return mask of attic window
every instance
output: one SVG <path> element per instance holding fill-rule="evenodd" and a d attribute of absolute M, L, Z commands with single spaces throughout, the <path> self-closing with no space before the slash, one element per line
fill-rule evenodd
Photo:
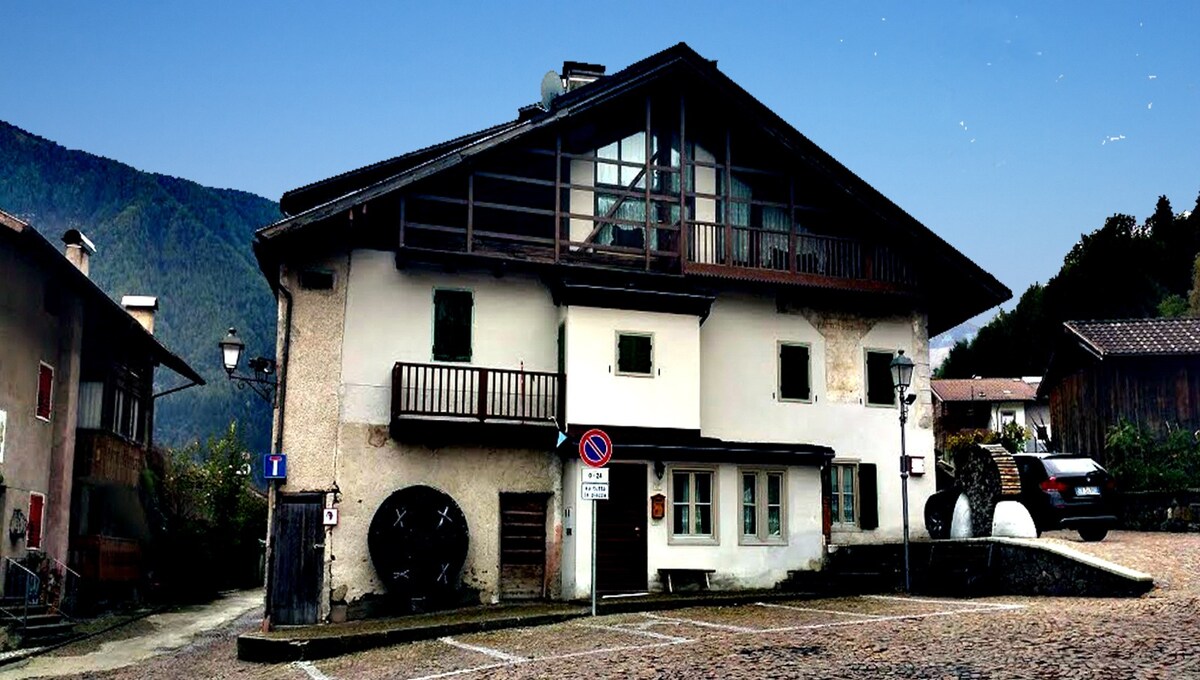
<path fill-rule="evenodd" d="M 334 282 L 334 275 L 331 271 L 315 270 L 305 270 L 300 273 L 299 278 L 301 288 L 307 290 L 332 290 Z"/>

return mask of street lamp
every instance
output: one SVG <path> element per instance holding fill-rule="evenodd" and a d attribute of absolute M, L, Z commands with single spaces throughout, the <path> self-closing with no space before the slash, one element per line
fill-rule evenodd
<path fill-rule="evenodd" d="M 235 328 L 229 328 L 227 334 L 217 345 L 221 348 L 223 364 L 229 379 L 237 383 L 239 389 L 249 386 L 260 397 L 273 405 L 277 383 L 273 376 L 276 368 L 274 359 L 262 357 L 251 358 L 246 363 L 254 373 L 253 377 L 236 375 L 235 373 L 246 345 L 238 336 Z"/>
<path fill-rule="evenodd" d="M 900 463 L 900 473 L 902 485 L 902 507 L 905 592 L 911 592 L 909 541 L 908 479 L 910 470 L 910 460 L 906 453 L 905 430 L 909 406 L 916 400 L 916 394 L 906 394 L 911 382 L 914 366 L 913 361 L 904 355 L 904 350 L 900 350 L 889 365 L 894 386 L 898 394 L 900 413 L 899 417 L 901 450 Z"/>

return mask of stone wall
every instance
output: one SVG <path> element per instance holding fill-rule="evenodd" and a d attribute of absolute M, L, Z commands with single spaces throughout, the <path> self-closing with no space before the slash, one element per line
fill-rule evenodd
<path fill-rule="evenodd" d="M 1120 515 L 1120 528 L 1129 530 L 1146 531 L 1200 532 L 1200 488 L 1174 492 L 1163 491 L 1131 492 L 1123 494 Z"/>

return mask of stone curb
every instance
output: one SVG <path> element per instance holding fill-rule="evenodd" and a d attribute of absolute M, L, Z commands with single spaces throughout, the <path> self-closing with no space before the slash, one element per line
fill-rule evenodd
<path fill-rule="evenodd" d="M 237 655 L 240 660 L 265 663 L 280 663 L 328 658 L 369 649 L 443 637 L 521 627 L 541 626 L 589 617 L 590 607 L 581 605 L 577 610 L 549 614 L 529 615 L 516 614 L 506 617 L 405 627 L 401 620 L 396 628 L 338 634 L 333 624 L 303 627 L 299 630 L 308 631 L 319 628 L 330 633 L 317 637 L 296 637 L 268 636 L 261 633 L 250 633 L 239 636 L 237 642 Z M 810 599 L 817 595 L 800 592 L 778 591 L 747 591 L 643 598 L 636 597 L 602 600 L 597 608 L 600 615 L 704 606 L 735 605 L 761 601 Z"/>

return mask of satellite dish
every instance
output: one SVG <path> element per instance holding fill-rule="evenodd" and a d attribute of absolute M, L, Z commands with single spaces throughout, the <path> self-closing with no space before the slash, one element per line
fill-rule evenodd
<path fill-rule="evenodd" d="M 553 100 L 565 92 L 561 77 L 554 71 L 549 71 L 544 75 L 541 85 L 541 107 L 546 110 L 550 110 L 551 104 Z"/>

